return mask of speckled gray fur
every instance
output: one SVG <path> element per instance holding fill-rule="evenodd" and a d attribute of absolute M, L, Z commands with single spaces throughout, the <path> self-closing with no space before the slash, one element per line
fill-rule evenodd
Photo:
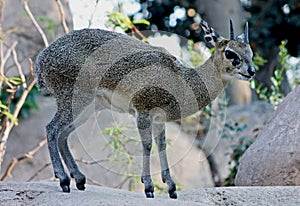
<path fill-rule="evenodd" d="M 176 186 L 170 175 L 166 152 L 165 127 L 163 122 L 180 119 L 196 112 L 204 107 L 217 97 L 229 80 L 234 77 L 241 79 L 248 80 L 253 77 L 252 52 L 249 45 L 240 41 L 225 39 L 217 34 L 206 22 L 202 20 L 201 25 L 205 32 L 205 36 L 216 49 L 211 58 L 203 65 L 195 69 L 189 68 L 184 66 L 163 48 L 151 46 L 126 35 L 98 29 L 85 29 L 71 32 L 55 41 L 38 55 L 35 65 L 35 73 L 37 77 L 38 87 L 50 91 L 57 100 L 57 111 L 53 119 L 46 127 L 49 151 L 55 174 L 60 180 L 60 184 L 64 192 L 70 192 L 70 179 L 64 170 L 60 157 L 61 155 L 76 183 L 78 189 L 85 190 L 85 176 L 81 173 L 68 148 L 67 139 L 70 133 L 83 122 L 75 121 L 81 112 L 88 118 L 88 105 L 95 104 L 97 109 L 107 108 L 121 112 L 129 112 L 136 116 L 138 129 L 142 140 L 143 150 L 143 162 L 142 181 L 145 186 L 145 193 L 147 197 L 153 197 L 154 188 L 150 173 L 150 154 L 153 135 L 158 146 L 163 181 L 169 185 L 169 194 L 171 198 L 176 198 Z M 234 51 L 241 61 L 240 65 L 233 64 L 233 59 L 227 58 L 223 53 L 228 50 Z"/>

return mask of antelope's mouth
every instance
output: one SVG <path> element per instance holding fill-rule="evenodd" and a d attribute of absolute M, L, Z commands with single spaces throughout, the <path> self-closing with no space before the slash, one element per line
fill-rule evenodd
<path fill-rule="evenodd" d="M 251 79 L 253 77 L 251 76 L 240 73 L 237 73 L 243 77 L 248 78 L 246 79 Z"/>

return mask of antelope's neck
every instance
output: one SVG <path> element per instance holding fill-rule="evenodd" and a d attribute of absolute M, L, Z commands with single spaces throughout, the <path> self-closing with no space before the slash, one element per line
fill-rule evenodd
<path fill-rule="evenodd" d="M 209 94 L 210 101 L 213 101 L 223 90 L 226 86 L 228 82 L 228 81 L 222 79 L 221 75 L 217 66 L 214 62 L 212 58 L 210 58 L 202 65 L 196 69 L 197 73 L 203 81 Z"/>

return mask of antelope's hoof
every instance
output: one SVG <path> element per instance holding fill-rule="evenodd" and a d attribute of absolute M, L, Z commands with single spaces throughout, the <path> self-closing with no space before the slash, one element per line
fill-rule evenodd
<path fill-rule="evenodd" d="M 83 177 L 79 179 L 75 179 L 76 183 L 76 186 L 78 190 L 85 190 L 85 187 L 86 179 L 84 175 Z"/>
<path fill-rule="evenodd" d="M 76 183 L 76 186 L 78 190 L 85 190 L 85 184 L 83 183 Z"/>
<path fill-rule="evenodd" d="M 152 192 L 145 192 L 146 197 L 149 198 L 154 198 L 154 193 Z"/>
<path fill-rule="evenodd" d="M 68 193 L 70 193 L 70 187 L 66 185 L 62 186 L 61 187 L 63 192 Z"/>
<path fill-rule="evenodd" d="M 60 181 L 60 185 L 62 189 L 63 192 L 69 193 L 70 191 L 70 180 L 71 179 L 68 178 L 64 179 Z"/>
<path fill-rule="evenodd" d="M 169 193 L 169 197 L 172 199 L 177 199 L 177 195 L 176 191 L 171 192 Z"/>

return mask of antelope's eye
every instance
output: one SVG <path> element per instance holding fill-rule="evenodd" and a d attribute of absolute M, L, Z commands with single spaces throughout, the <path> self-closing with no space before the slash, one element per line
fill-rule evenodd
<path fill-rule="evenodd" d="M 239 59 L 238 55 L 235 53 L 229 50 L 226 50 L 225 53 L 226 58 L 229 59 Z"/>
<path fill-rule="evenodd" d="M 225 57 L 230 60 L 233 60 L 232 63 L 233 66 L 237 66 L 238 65 L 242 62 L 241 61 L 239 57 L 236 53 L 229 50 L 226 50 L 225 53 Z"/>

